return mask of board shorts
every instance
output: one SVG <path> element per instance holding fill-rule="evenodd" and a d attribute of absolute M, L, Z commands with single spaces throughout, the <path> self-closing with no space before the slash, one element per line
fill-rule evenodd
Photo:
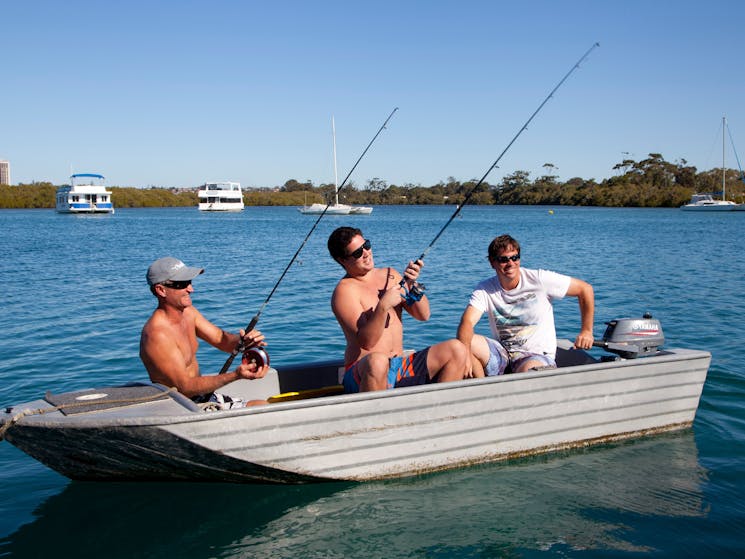
<path fill-rule="evenodd" d="M 540 368 L 557 368 L 555 360 L 548 355 L 532 353 L 525 351 L 518 351 L 508 352 L 501 343 L 491 338 L 485 337 L 490 351 L 490 356 L 485 368 L 485 372 L 487 376 L 495 376 L 510 373 L 520 368 L 521 365 L 527 361 L 534 360 L 541 362 Z"/>
<path fill-rule="evenodd" d="M 410 354 L 404 357 L 398 356 L 389 359 L 389 368 L 387 378 L 387 389 L 409 386 L 413 386 L 432 383 L 427 366 L 428 347 L 420 351 Z M 358 361 L 346 369 L 343 379 L 345 393 L 356 393 L 360 391 L 361 378 L 357 367 Z"/>

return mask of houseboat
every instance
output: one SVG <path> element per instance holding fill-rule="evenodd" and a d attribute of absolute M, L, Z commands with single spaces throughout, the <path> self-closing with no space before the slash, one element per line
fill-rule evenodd
<path fill-rule="evenodd" d="M 202 211 L 242 211 L 244 208 L 243 196 L 240 183 L 236 182 L 209 182 L 199 187 L 198 194 L 198 209 Z"/>
<path fill-rule="evenodd" d="M 82 173 L 70 175 L 70 184 L 59 187 L 56 193 L 56 211 L 60 213 L 86 214 L 99 213 L 108 213 L 113 214 L 115 210 L 111 197 L 111 192 L 107 190 L 104 184 L 105 177 L 99 174 Z"/>

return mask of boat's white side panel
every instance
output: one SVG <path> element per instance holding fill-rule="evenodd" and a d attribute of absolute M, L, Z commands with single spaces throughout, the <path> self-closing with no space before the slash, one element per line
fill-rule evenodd
<path fill-rule="evenodd" d="M 727 203 L 721 203 L 701 205 L 693 205 L 693 204 L 681 206 L 682 211 L 704 211 L 708 212 L 715 211 L 732 211 L 737 209 L 734 203 L 729 202 Z"/>
<path fill-rule="evenodd" d="M 176 422 L 162 427 L 171 433 L 228 456 L 270 468 L 323 478 L 360 480 L 405 475 L 635 435 L 649 431 L 679 428 L 689 425 L 694 418 L 710 359 L 708 353 L 680 351 L 681 356 L 647 358 L 494 378 L 482 382 L 466 381 L 391 391 L 276 404 L 263 408 L 267 412 L 241 413 L 215 421 Z"/>

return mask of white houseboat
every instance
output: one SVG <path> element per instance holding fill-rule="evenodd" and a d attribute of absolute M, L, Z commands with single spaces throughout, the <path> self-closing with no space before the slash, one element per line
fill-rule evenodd
<path fill-rule="evenodd" d="M 104 184 L 105 177 L 99 174 L 82 173 L 70 175 L 70 184 L 59 187 L 56 193 L 56 212 L 63 213 L 90 214 L 95 213 L 114 213 L 114 208 L 111 197 L 111 192 L 107 190 Z"/>
<path fill-rule="evenodd" d="M 240 183 L 236 182 L 209 182 L 199 187 L 198 194 L 198 209 L 202 211 L 242 211 L 244 208 L 243 196 Z"/>

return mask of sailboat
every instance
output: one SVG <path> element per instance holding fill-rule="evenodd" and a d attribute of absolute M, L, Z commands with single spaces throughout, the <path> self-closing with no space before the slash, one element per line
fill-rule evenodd
<path fill-rule="evenodd" d="M 324 213 L 334 215 L 367 215 L 371 213 L 374 208 L 365 206 L 353 206 L 339 203 L 338 196 L 339 187 L 338 180 L 335 134 L 335 127 L 334 118 L 332 115 L 333 160 L 334 158 L 334 173 L 335 177 L 334 204 L 325 205 L 320 203 L 314 203 L 309 206 L 305 205 L 297 210 L 304 214 L 320 214 Z"/>
<path fill-rule="evenodd" d="M 725 133 L 727 128 L 726 123 L 726 117 L 722 116 L 722 200 L 714 200 L 710 194 L 706 193 L 698 193 L 693 195 L 689 203 L 680 207 L 685 211 L 731 211 L 738 209 L 738 205 L 731 201 L 726 201 L 725 180 L 726 171 L 725 162 Z"/>

